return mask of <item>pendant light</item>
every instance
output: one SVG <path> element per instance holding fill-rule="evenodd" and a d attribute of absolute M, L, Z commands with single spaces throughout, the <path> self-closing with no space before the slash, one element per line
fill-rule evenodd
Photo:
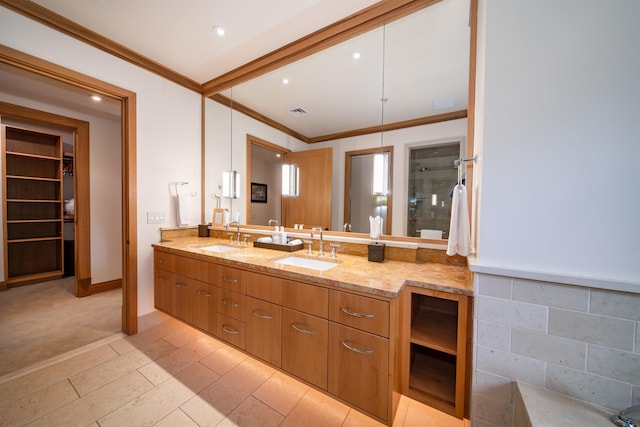
<path fill-rule="evenodd" d="M 375 154 L 373 160 L 372 191 L 372 196 L 381 196 L 385 197 L 390 194 L 389 185 L 390 165 L 388 152 L 384 152 L 384 109 L 385 103 L 389 100 L 385 96 L 385 52 L 386 24 L 382 28 L 383 33 L 382 38 L 382 73 L 381 96 L 381 114 L 380 137 L 380 152 Z"/>
<path fill-rule="evenodd" d="M 233 169 L 233 88 L 231 88 L 230 93 L 230 169 L 227 171 L 223 171 L 223 190 L 222 188 L 223 197 L 230 199 L 237 199 L 240 195 L 240 177 L 238 172 Z"/>

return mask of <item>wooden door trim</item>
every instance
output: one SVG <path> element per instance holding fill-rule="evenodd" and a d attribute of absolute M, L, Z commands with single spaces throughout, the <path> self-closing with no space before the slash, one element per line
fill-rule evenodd
<path fill-rule="evenodd" d="M 121 122 L 122 130 L 122 214 L 123 278 L 123 288 L 122 331 L 130 335 L 137 333 L 137 229 L 136 178 L 137 174 L 136 161 L 136 94 L 127 90 L 58 65 L 5 46 L 0 46 L 0 62 L 46 77 L 84 89 L 93 91 L 120 101 L 122 106 Z"/>
<path fill-rule="evenodd" d="M 375 148 L 371 148 L 345 152 L 345 163 L 344 196 L 344 215 L 343 219 L 346 224 L 348 217 L 350 220 L 350 192 L 351 170 L 351 158 L 355 156 L 379 153 L 381 149 L 379 147 Z M 385 229 L 385 234 L 391 235 L 392 214 L 393 196 L 393 191 L 387 198 L 387 223 Z M 393 172 L 393 146 L 384 146 L 381 151 L 390 153 L 390 169 L 389 186 L 393 188 L 392 182 Z"/>
<path fill-rule="evenodd" d="M 246 136 L 246 187 L 245 191 L 246 197 L 246 223 L 250 223 L 251 213 L 251 203 L 250 199 L 251 189 L 251 176 L 252 158 L 251 153 L 252 145 L 258 146 L 284 155 L 291 151 L 291 150 L 252 135 L 248 134 Z M 282 215 L 282 202 L 281 205 L 281 219 Z"/>

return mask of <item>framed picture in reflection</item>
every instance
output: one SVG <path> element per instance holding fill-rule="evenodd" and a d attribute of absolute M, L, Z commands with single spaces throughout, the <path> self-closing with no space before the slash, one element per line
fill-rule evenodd
<path fill-rule="evenodd" d="M 253 183 L 252 181 L 251 186 L 251 203 L 267 203 L 267 184 Z"/>

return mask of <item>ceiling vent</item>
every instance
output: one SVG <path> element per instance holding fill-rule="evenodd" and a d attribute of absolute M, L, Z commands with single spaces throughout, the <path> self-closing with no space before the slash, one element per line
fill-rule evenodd
<path fill-rule="evenodd" d="M 300 107 L 296 108 L 295 108 L 289 111 L 290 114 L 296 117 L 301 117 L 307 115 L 308 113 L 306 110 Z"/>

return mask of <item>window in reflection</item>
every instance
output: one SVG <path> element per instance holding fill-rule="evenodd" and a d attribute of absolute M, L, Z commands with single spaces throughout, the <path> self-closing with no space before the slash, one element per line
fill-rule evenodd
<path fill-rule="evenodd" d="M 408 200 L 408 207 L 407 236 L 442 239 L 447 239 L 449 234 L 451 202 L 451 192 L 457 181 L 457 170 L 454 166 L 454 161 L 460 157 L 460 141 L 437 146 L 417 147 L 410 148 L 409 155 Z"/>

